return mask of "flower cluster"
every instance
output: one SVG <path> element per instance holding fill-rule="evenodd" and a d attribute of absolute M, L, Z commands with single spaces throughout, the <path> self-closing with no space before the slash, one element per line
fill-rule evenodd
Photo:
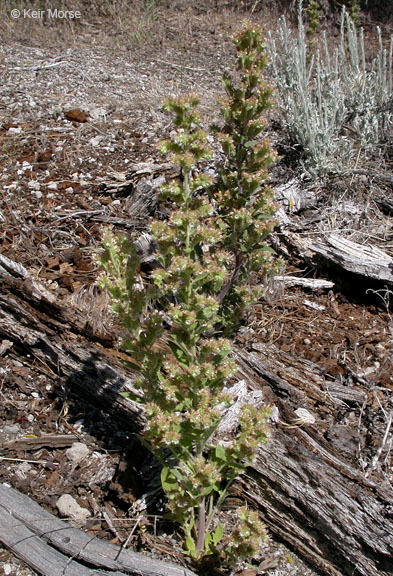
<path fill-rule="evenodd" d="M 225 122 L 219 133 L 225 160 L 220 170 L 217 184 L 213 189 L 213 198 L 222 222 L 225 249 L 232 256 L 228 260 L 229 277 L 220 294 L 223 320 L 231 332 L 237 326 L 246 309 L 260 297 L 261 290 L 255 290 L 251 297 L 243 299 L 250 281 L 250 274 L 256 273 L 261 277 L 268 271 L 273 270 L 272 251 L 265 242 L 275 223 L 273 216 L 275 211 L 270 188 L 265 184 L 267 169 L 274 159 L 269 143 L 260 137 L 265 127 L 260 117 L 270 106 L 271 91 L 264 82 L 262 74 L 266 61 L 260 30 L 256 27 L 248 27 L 234 39 L 237 53 L 237 80 L 224 74 L 223 82 L 227 97 L 221 103 L 221 112 Z"/>

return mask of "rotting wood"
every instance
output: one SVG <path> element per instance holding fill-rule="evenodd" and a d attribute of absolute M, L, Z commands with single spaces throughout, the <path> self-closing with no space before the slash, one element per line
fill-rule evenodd
<path fill-rule="evenodd" d="M 92 569 L 55 550 L 16 519 L 0 506 L 0 543 L 11 550 L 14 554 L 38 573 L 42 576 L 79 576 L 125 576 L 125 573 L 115 572 L 100 571 Z"/>
<path fill-rule="evenodd" d="M 286 208 L 289 213 L 293 213 L 295 214 L 316 206 L 317 202 L 317 195 L 313 187 L 306 188 L 304 184 L 299 180 L 293 179 L 288 182 L 274 188 L 274 200 Z"/>
<path fill-rule="evenodd" d="M 274 281 L 283 284 L 287 287 L 294 287 L 298 286 L 300 287 L 317 291 L 317 290 L 330 289 L 334 287 L 334 282 L 327 280 L 322 279 L 306 278 L 299 277 L 293 276 L 274 276 Z"/>
<path fill-rule="evenodd" d="M 122 576 L 133 574 L 140 576 L 195 576 L 193 572 L 182 566 L 150 558 L 146 556 L 114 545 L 108 542 L 92 537 L 50 514 L 29 498 L 6 485 L 0 483 L 0 541 L 36 571 L 45 576 L 61 576 L 65 574 L 72 576 L 99 576 L 103 575 Z"/>
<path fill-rule="evenodd" d="M 262 390 L 265 400 L 279 410 L 279 420 L 273 427 L 271 440 L 259 453 L 257 461 L 237 484 L 239 494 L 260 510 L 270 529 L 326 575 L 387 576 L 393 574 L 393 519 L 389 511 L 393 497 L 392 491 L 377 480 L 366 477 L 329 444 L 326 433 L 334 416 L 338 401 L 361 403 L 363 396 L 350 393 L 346 396 L 342 386 L 336 394 L 334 387 L 330 389 L 323 372 L 313 363 L 284 353 L 273 346 L 255 343 L 252 352 L 237 349 L 236 356 L 239 368 L 239 378 L 243 378 L 252 390 Z M 82 320 L 72 310 L 48 299 L 45 290 L 35 283 L 33 291 L 29 278 L 21 279 L 5 273 L 0 279 L 0 337 L 13 342 L 12 349 L 29 363 L 28 354 L 40 360 L 57 375 L 61 383 L 89 402 L 113 413 L 131 429 L 139 428 L 144 421 L 140 405 L 124 398 L 119 392 L 133 389 L 133 374 L 119 362 L 114 352 L 84 337 Z M 298 408 L 306 409 L 317 418 L 314 425 L 301 428 L 293 426 Z"/>
<path fill-rule="evenodd" d="M 101 185 L 102 192 L 115 196 L 130 195 L 138 185 L 143 187 L 147 179 L 153 180 L 161 175 L 165 174 L 166 176 L 173 177 L 179 174 L 179 170 L 169 163 L 158 164 L 151 162 L 141 162 L 130 165 L 127 173 L 113 172 L 111 178 L 104 181 Z"/>
<path fill-rule="evenodd" d="M 58 435 L 46 435 L 35 437 L 28 437 L 11 440 L 0 445 L 2 449 L 17 450 L 37 450 L 43 447 L 60 448 L 71 446 L 73 443 L 78 441 L 78 437 L 71 434 L 68 435 L 60 434 Z"/>
<path fill-rule="evenodd" d="M 382 250 L 375 246 L 363 245 L 353 242 L 337 234 L 331 234 L 325 239 L 310 243 L 308 248 L 315 253 L 332 262 L 347 271 L 353 273 L 369 278 L 393 284 L 393 258 Z"/>
<path fill-rule="evenodd" d="M 284 222 L 280 233 L 275 239 L 274 248 L 293 262 L 304 266 L 304 262 L 314 268 L 317 261 L 321 261 L 325 264 L 332 265 L 338 269 L 354 274 L 371 282 L 377 281 L 389 285 L 393 284 L 393 257 L 374 245 L 363 245 L 347 239 L 337 234 L 331 234 L 324 239 L 312 240 L 306 235 L 302 235 L 289 230 Z M 295 228 L 301 228 L 300 224 Z"/>

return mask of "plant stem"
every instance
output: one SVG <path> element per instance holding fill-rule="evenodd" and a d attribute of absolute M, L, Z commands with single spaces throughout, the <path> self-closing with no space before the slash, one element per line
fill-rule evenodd
<path fill-rule="evenodd" d="M 199 503 L 198 512 L 197 540 L 196 547 L 196 554 L 198 559 L 204 548 L 205 533 L 206 527 L 206 519 L 205 500 L 204 496 Z"/>

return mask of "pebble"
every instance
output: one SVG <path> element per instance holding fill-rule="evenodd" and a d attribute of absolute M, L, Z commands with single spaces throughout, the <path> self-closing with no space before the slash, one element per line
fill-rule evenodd
<path fill-rule="evenodd" d="M 22 132 L 22 128 L 20 127 L 10 127 L 8 130 L 8 134 L 12 135 L 16 135 L 21 133 Z"/>
<path fill-rule="evenodd" d="M 69 518 L 73 520 L 78 526 L 84 525 L 87 520 L 91 515 L 90 511 L 84 508 L 82 508 L 70 494 L 64 494 L 56 501 L 56 506 L 61 516 Z"/>
<path fill-rule="evenodd" d="M 28 182 L 28 187 L 33 190 L 39 191 L 41 186 L 39 182 L 37 181 L 32 180 Z"/>
<path fill-rule="evenodd" d="M 17 435 L 20 431 L 20 426 L 17 424 L 8 424 L 3 427 L 3 431 L 4 435 Z"/>
<path fill-rule="evenodd" d="M 89 144 L 95 147 L 99 145 L 103 139 L 103 137 L 101 136 L 95 136 L 89 140 Z"/>
<path fill-rule="evenodd" d="M 90 451 L 86 444 L 79 442 L 74 442 L 71 447 L 66 450 L 66 457 L 71 461 L 76 464 L 77 464 L 87 457 Z"/>

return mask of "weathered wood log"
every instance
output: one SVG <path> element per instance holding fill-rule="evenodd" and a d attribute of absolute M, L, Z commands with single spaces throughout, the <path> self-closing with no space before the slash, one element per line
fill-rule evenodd
<path fill-rule="evenodd" d="M 260 510 L 271 530 L 326 575 L 388 576 L 393 574 L 393 516 L 391 512 L 392 491 L 381 482 L 383 477 L 367 478 L 327 440 L 326 433 L 334 418 L 336 406 L 343 402 L 362 403 L 362 394 L 350 390 L 346 396 L 345 387 L 337 383 L 330 389 L 321 370 L 311 362 L 295 358 L 270 345 L 254 345 L 253 353 L 238 349 L 236 356 L 239 368 L 239 377 L 244 379 L 252 390 L 262 390 L 266 401 L 273 405 L 277 413 L 270 442 L 260 450 L 256 462 L 235 486 L 241 498 L 246 498 Z M 26 363 L 30 362 L 29 354 L 60 376 L 60 380 L 88 401 L 116 414 L 130 428 L 139 428 L 144 420 L 139 405 L 123 398 L 119 393 L 126 389 L 133 390 L 133 374 L 120 363 L 116 352 L 86 338 L 83 319 L 70 308 L 64 308 L 40 286 L 24 275 L 9 271 L 0 276 L 0 338 L 13 342 L 11 350 L 25 356 Z M 316 417 L 315 424 L 303 423 L 294 412 L 299 408 L 303 408 Z"/>
<path fill-rule="evenodd" d="M 71 434 L 63 435 L 62 433 L 57 435 L 45 435 L 37 437 L 20 438 L 9 441 L 2 444 L 2 448 L 14 450 L 38 450 L 43 447 L 60 448 L 72 446 L 73 443 L 78 441 L 78 437 Z"/>
<path fill-rule="evenodd" d="M 292 276 L 274 276 L 274 281 L 284 285 L 286 287 L 294 287 L 296 286 L 316 291 L 327 289 L 330 289 L 334 287 L 334 282 L 327 280 L 321 279 L 307 278 Z"/>
<path fill-rule="evenodd" d="M 393 258 L 376 246 L 359 244 L 342 237 L 337 234 L 331 234 L 324 239 L 310 243 L 308 247 L 311 251 L 341 267 L 345 270 L 365 277 L 385 282 L 389 284 L 393 284 Z"/>
<path fill-rule="evenodd" d="M 303 265 L 306 261 L 311 267 L 319 266 L 337 270 L 337 274 L 330 274 L 333 278 L 341 278 L 343 271 L 354 275 L 371 283 L 379 282 L 383 285 L 393 285 L 393 258 L 388 254 L 376 246 L 359 244 L 349 240 L 337 234 L 331 234 L 325 238 L 320 238 L 312 241 L 307 235 L 289 231 L 289 227 L 293 228 L 289 219 L 289 224 L 281 223 L 281 232 L 275 239 L 274 248 L 292 262 Z M 296 228 L 301 229 L 302 225 L 298 223 Z"/>
<path fill-rule="evenodd" d="M 329 425 L 329 417 L 317 418 L 316 425 L 303 428 L 299 425 L 290 425 L 294 420 L 294 407 L 306 408 L 316 415 L 316 408 L 328 390 L 323 373 L 311 362 L 293 357 L 267 345 L 261 344 L 253 347 L 258 350 L 258 354 L 238 352 L 237 357 L 241 373 L 253 387 L 269 383 L 268 395 L 279 410 L 280 420 L 289 426 L 279 427 L 275 430 L 269 443 L 259 451 L 257 460 L 241 482 L 242 490 L 258 508 L 263 509 L 265 521 L 271 529 L 294 547 L 325 574 L 337 576 L 345 574 L 372 575 L 379 576 L 393 573 L 393 522 L 390 505 L 393 494 L 391 490 L 377 482 L 371 481 L 344 459 L 325 439 L 325 433 Z M 342 388 L 336 398 L 338 404 L 342 399 Z M 329 394 L 334 395 L 334 386 Z"/>
<path fill-rule="evenodd" d="M 131 573 L 140 576 L 195 576 L 193 572 L 181 566 L 153 559 L 90 536 L 82 531 L 70 526 L 65 522 L 52 515 L 26 496 L 3 484 L 0 484 L 0 541 L 42 576 L 61 576 L 65 574 L 72 576 L 124 576 Z"/>
<path fill-rule="evenodd" d="M 288 182 L 274 188 L 274 197 L 275 201 L 286 208 L 289 213 L 298 213 L 316 206 L 317 202 L 317 195 L 313 187 L 311 186 L 306 187 L 303 182 L 297 179 L 293 179 Z"/>

